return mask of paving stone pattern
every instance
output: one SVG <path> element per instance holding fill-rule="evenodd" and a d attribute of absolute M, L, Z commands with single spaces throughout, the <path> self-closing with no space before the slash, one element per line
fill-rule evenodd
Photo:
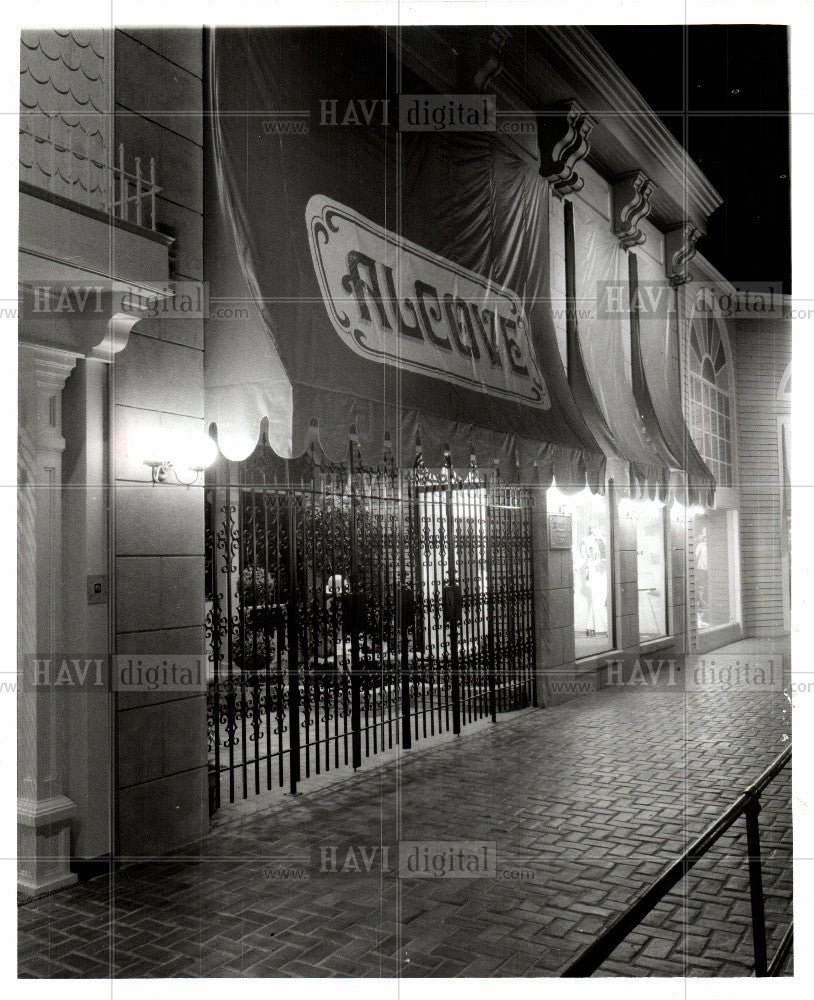
<path fill-rule="evenodd" d="M 554 976 L 777 756 L 790 736 L 790 705 L 784 694 L 680 693 L 674 689 L 613 688 L 552 708 L 503 717 L 497 725 L 441 746 L 407 753 L 398 761 L 266 808 L 222 810 L 204 841 L 171 856 L 144 861 L 19 907 L 19 973 L 20 977 L 433 977 Z M 743 819 L 605 963 L 599 975 L 750 976 L 752 947 Z M 761 827 L 766 852 L 764 876 L 771 955 L 791 917 L 791 830 L 790 775 L 786 773 L 764 794 Z M 488 878 L 399 878 L 396 871 L 399 841 L 475 841 L 496 843 L 497 874 Z"/>

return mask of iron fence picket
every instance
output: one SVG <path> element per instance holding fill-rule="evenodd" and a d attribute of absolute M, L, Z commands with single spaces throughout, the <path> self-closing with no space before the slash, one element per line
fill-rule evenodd
<path fill-rule="evenodd" d="M 273 651 L 270 634 L 269 613 L 263 613 L 263 633 L 265 645 L 264 670 L 265 694 L 265 715 L 266 755 L 266 786 L 269 791 L 272 787 L 272 759 L 271 740 L 272 736 L 271 713 L 271 672 Z M 265 593 L 267 596 L 269 587 L 268 540 L 268 519 L 267 496 L 264 490 L 261 495 L 263 523 L 263 557 L 262 564 Z M 258 516 L 256 507 L 254 517 Z"/>
<path fill-rule="evenodd" d="M 279 760 L 278 772 L 279 786 L 283 788 L 285 783 L 284 764 L 284 735 L 286 728 L 285 678 L 283 671 L 283 652 L 287 623 L 281 611 L 283 605 L 281 585 L 282 575 L 281 559 L 282 521 L 281 496 L 278 490 L 273 495 L 275 516 L 275 582 L 274 593 L 275 599 L 276 673 L 277 703 L 276 707 L 277 721 L 277 744 Z M 266 543 L 268 547 L 268 535 Z"/>
<path fill-rule="evenodd" d="M 221 482 L 207 485 L 207 636 L 211 691 L 208 697 L 210 765 L 215 774 L 214 804 L 277 786 L 296 791 L 301 779 L 349 764 L 359 768 L 365 758 L 439 734 L 459 731 L 480 719 L 533 702 L 533 627 L 529 495 L 477 477 L 459 481 L 447 468 L 445 478 L 424 480 L 389 469 L 363 470 L 352 451 L 350 466 L 314 469 L 309 479 L 244 483 Z"/>

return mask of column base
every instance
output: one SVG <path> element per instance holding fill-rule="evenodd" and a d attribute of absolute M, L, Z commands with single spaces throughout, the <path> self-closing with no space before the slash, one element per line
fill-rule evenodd
<path fill-rule="evenodd" d="M 67 796 L 60 795 L 47 799 L 18 799 L 18 890 L 32 898 L 46 894 L 75 883 L 78 876 L 70 871 L 70 823 L 76 813 L 76 805 Z"/>
<path fill-rule="evenodd" d="M 76 873 L 69 872 L 66 874 L 37 883 L 30 882 L 19 874 L 17 883 L 18 891 L 32 899 L 38 898 L 77 883 L 79 878 Z"/>

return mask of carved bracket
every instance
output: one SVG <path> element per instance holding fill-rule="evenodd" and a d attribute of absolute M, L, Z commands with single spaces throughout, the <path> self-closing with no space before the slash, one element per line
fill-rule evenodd
<path fill-rule="evenodd" d="M 692 276 L 689 272 L 687 267 L 696 252 L 695 245 L 701 234 L 699 230 L 688 221 L 665 233 L 665 273 L 671 285 L 676 286 L 692 281 Z"/>
<path fill-rule="evenodd" d="M 87 284 L 56 281 L 38 286 L 21 284 L 19 339 L 21 343 L 54 347 L 71 352 L 76 356 L 90 358 L 110 363 L 115 355 L 125 348 L 132 328 L 137 323 L 154 315 L 155 304 L 171 297 L 174 291 L 170 285 L 155 290 L 116 282 L 94 285 L 89 275 Z"/>
<path fill-rule="evenodd" d="M 455 57 L 456 69 L 456 80 L 455 85 L 459 93 L 485 92 L 493 85 L 503 68 L 504 51 L 506 43 L 511 36 L 509 29 L 501 26 L 489 26 L 467 27 L 456 26 L 443 29 L 443 35 Z"/>
<path fill-rule="evenodd" d="M 510 36 L 509 30 L 501 26 L 493 26 L 486 44 L 485 60 L 480 67 L 474 74 L 473 81 L 475 89 L 479 92 L 485 92 L 499 75 L 503 66 L 503 50 Z"/>
<path fill-rule="evenodd" d="M 110 363 L 114 354 L 120 353 L 127 344 L 133 326 L 142 319 L 146 317 L 142 314 L 133 314 L 117 312 L 108 320 L 105 336 L 91 350 L 88 356 L 105 362 Z"/>
<path fill-rule="evenodd" d="M 613 232 L 624 250 L 644 243 L 646 238 L 638 225 L 650 212 L 650 199 L 655 188 L 652 182 L 639 170 L 620 179 L 612 188 L 612 222 Z"/>
<path fill-rule="evenodd" d="M 541 156 L 540 172 L 551 185 L 554 194 L 561 198 L 582 188 L 585 180 L 577 174 L 576 166 L 589 152 L 588 137 L 596 122 L 577 102 L 573 101 L 537 118 L 538 140 Z"/>

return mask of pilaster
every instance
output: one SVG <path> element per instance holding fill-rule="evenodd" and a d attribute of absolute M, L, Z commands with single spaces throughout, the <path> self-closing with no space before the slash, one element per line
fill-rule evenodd
<path fill-rule="evenodd" d="M 62 388 L 76 363 L 77 355 L 57 348 L 21 344 L 19 353 L 18 532 L 18 878 L 21 889 L 35 896 L 71 883 L 75 878 L 70 872 L 70 823 L 76 812 L 73 802 L 64 795 L 64 694 L 46 685 L 38 686 L 33 660 L 59 659 L 62 654 L 62 501 L 62 455 L 65 445 L 62 430 Z"/>

